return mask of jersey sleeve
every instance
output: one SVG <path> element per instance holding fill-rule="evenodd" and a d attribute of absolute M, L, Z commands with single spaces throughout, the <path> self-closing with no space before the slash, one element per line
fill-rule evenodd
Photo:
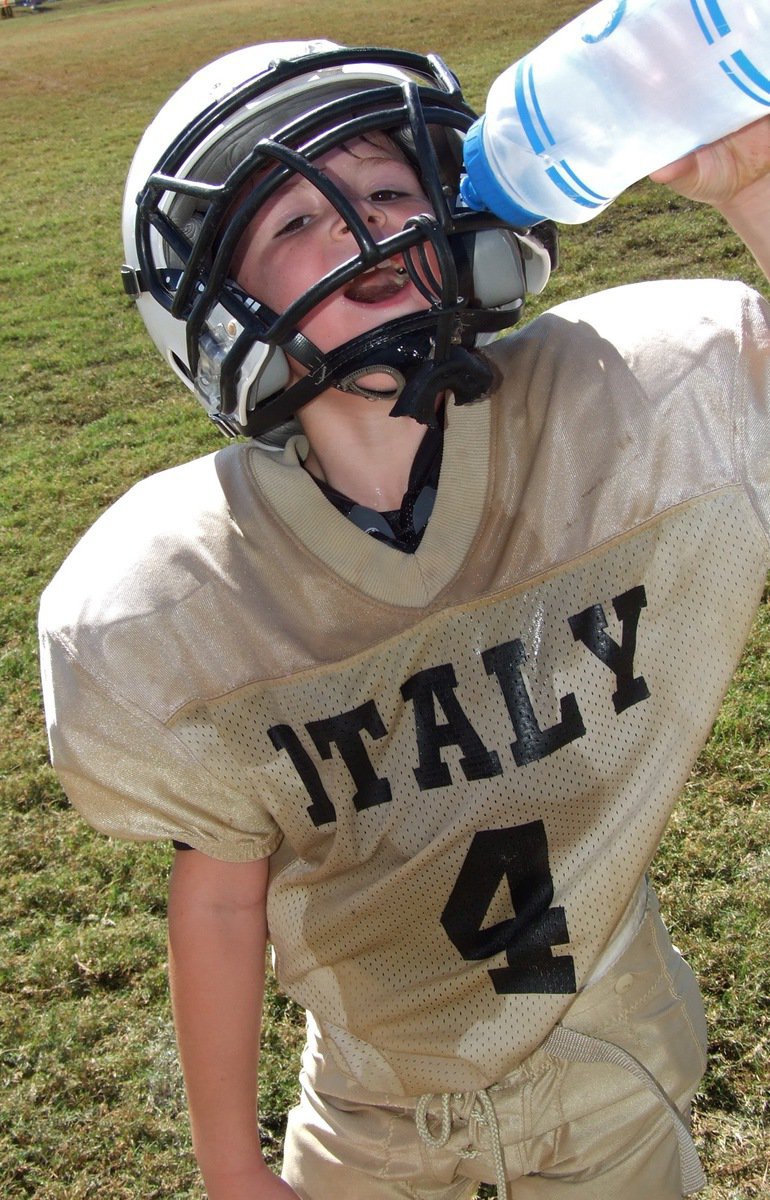
<path fill-rule="evenodd" d="M 256 798 L 242 796 L 210 773 L 176 737 L 173 728 L 92 678 L 62 639 L 46 630 L 41 619 L 40 639 L 43 692 L 51 760 L 70 802 L 93 827 L 110 836 L 133 841 L 164 840 L 180 841 L 215 858 L 228 861 L 249 861 L 270 855 L 281 842 L 281 831 Z"/>
<path fill-rule="evenodd" d="M 587 478 L 592 462 L 597 480 L 604 477 L 608 440 L 628 437 L 628 453 L 622 461 L 625 492 L 646 500 L 654 495 L 658 503 L 674 504 L 700 492 L 737 485 L 746 493 L 766 536 L 770 541 L 770 303 L 742 282 L 699 279 L 654 281 L 626 285 L 558 305 L 531 323 L 532 337 L 540 326 L 537 364 L 532 373 L 550 423 L 544 424 L 539 449 L 559 447 L 554 429 L 566 446 L 579 448 L 581 478 Z M 592 508 L 585 503 L 588 493 L 575 495 L 570 522 Z M 602 419 L 602 438 L 593 437 L 597 413 Z M 526 348 L 529 331 L 524 329 L 522 343 Z M 540 529 L 544 542 L 553 541 Z M 552 452 L 546 461 L 553 468 Z M 563 506 L 557 517 L 563 523 Z"/>
<path fill-rule="evenodd" d="M 770 540 L 770 434 L 768 428 L 770 420 L 770 304 L 757 294 L 746 289 L 744 293 L 737 339 L 737 362 L 735 372 L 735 434 L 738 458 L 737 467 L 756 512 Z"/>

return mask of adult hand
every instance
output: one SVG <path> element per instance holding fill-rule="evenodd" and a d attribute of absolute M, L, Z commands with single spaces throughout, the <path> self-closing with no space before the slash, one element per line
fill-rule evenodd
<path fill-rule="evenodd" d="M 770 114 L 714 143 L 702 147 L 681 159 L 653 173 L 651 177 L 654 181 L 667 185 L 686 197 L 712 205 L 726 218 L 753 254 L 766 276 L 770 279 Z"/>
<path fill-rule="evenodd" d="M 770 114 L 717 141 L 699 148 L 685 157 L 654 172 L 651 177 L 654 181 L 665 184 L 686 197 L 709 204 L 723 211 L 745 201 L 750 193 L 770 188 Z"/>

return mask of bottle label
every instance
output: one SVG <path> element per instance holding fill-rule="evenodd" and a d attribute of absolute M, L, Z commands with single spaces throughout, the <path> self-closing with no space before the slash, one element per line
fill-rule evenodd
<path fill-rule="evenodd" d="M 544 172 L 557 189 L 573 202 L 586 209 L 599 209 L 606 206 L 611 197 L 599 193 L 590 188 L 576 173 L 564 158 L 558 161 L 550 158 L 550 151 L 556 144 L 538 99 L 533 66 L 526 58 L 519 62 L 515 80 L 515 101 L 522 129 L 536 155 L 549 159 L 549 163 Z"/>

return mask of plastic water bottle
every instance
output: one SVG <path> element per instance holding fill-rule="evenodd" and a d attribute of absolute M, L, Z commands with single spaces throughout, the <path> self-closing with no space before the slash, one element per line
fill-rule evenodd
<path fill-rule="evenodd" d="M 551 36 L 537 48 L 503 72 L 491 87 L 485 114 L 470 128 L 465 145 L 465 175 L 461 185 L 462 200 L 471 208 L 488 209 L 514 224 L 527 226 L 545 217 L 574 225 L 591 219 L 633 182 L 698 147 L 735 130 L 770 112 L 770 0 L 602 0 Z"/>

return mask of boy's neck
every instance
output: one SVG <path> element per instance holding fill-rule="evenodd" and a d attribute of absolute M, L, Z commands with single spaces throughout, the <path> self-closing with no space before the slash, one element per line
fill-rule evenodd
<path fill-rule="evenodd" d="M 303 465 L 312 475 L 357 503 L 382 513 L 399 508 L 407 488 L 414 459 L 427 428 L 409 417 L 391 418 L 388 413 L 394 401 L 372 402 L 359 397 L 344 395 L 341 404 L 319 406 L 314 402 L 301 411 L 300 418 L 310 449 Z"/>

